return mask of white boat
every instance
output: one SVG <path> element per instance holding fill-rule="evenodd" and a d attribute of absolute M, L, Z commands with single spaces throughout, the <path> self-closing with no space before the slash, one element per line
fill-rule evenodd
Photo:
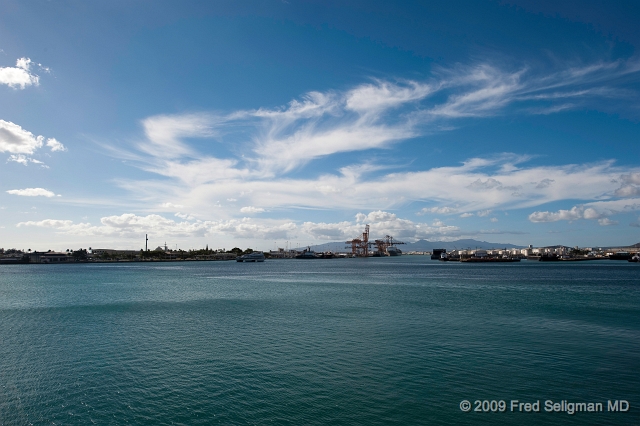
<path fill-rule="evenodd" d="M 263 262 L 265 261 L 265 257 L 263 252 L 254 252 L 240 256 L 239 255 L 236 259 L 237 262 Z"/>

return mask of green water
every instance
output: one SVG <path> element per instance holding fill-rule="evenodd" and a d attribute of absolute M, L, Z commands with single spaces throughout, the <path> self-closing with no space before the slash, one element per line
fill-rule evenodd
<path fill-rule="evenodd" d="M 210 262 L 54 265 L 2 265 L 0 269 L 0 425 L 170 424 L 399 425 L 423 424 L 640 425 L 640 265 L 626 262 L 602 261 L 561 264 L 534 262 L 471 265 L 433 261 L 421 256 L 404 256 L 393 259 L 273 260 L 262 263 Z M 603 413 L 544 412 L 544 400 L 604 403 Z M 462 412 L 461 400 L 505 401 L 505 412 Z M 511 412 L 510 401 L 541 402 L 541 412 Z M 607 412 L 607 400 L 627 400 L 631 406 L 628 412 Z"/>

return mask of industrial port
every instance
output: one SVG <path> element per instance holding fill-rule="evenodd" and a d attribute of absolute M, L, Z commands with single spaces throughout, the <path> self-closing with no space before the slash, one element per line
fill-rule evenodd
<path fill-rule="evenodd" d="M 113 262 L 157 262 L 180 261 L 221 261 L 236 260 L 240 262 L 255 261 L 261 262 L 265 259 L 300 259 L 304 260 L 382 257 L 394 257 L 403 255 L 427 255 L 433 260 L 445 262 L 482 263 L 518 262 L 522 260 L 549 262 L 568 262 L 598 260 L 620 260 L 639 263 L 640 255 L 640 243 L 626 247 L 575 247 L 559 246 L 493 249 L 433 249 L 429 251 L 408 251 L 404 253 L 396 246 L 407 244 L 389 235 L 376 239 L 370 238 L 370 228 L 367 224 L 362 234 L 345 242 L 342 251 L 314 251 L 311 246 L 303 249 L 278 248 L 274 250 L 262 252 L 248 248 L 243 250 L 235 246 L 232 250 L 206 248 L 194 250 L 171 249 L 165 244 L 153 250 L 148 249 L 148 237 L 145 235 L 145 249 L 135 250 L 101 249 L 91 249 L 68 250 L 64 252 L 9 249 L 0 249 L 0 264 L 47 264 Z"/>

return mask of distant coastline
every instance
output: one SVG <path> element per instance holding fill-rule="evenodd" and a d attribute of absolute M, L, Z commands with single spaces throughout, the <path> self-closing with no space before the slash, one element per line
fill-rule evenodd
<path fill-rule="evenodd" d="M 575 261 L 584 260 L 623 260 L 636 261 L 640 252 L 640 243 L 627 246 L 609 247 L 571 247 L 560 245 L 540 247 L 526 247 L 466 239 L 448 242 L 438 241 L 433 242 L 424 240 L 405 244 L 401 253 L 405 255 L 431 255 L 434 251 L 448 254 L 443 260 L 476 260 L 486 258 L 491 260 L 512 259 Z M 177 262 L 222 261 L 234 260 L 239 256 L 255 252 L 250 248 L 243 250 L 237 247 L 230 250 L 205 248 L 197 250 L 170 250 L 166 246 L 150 250 L 89 249 L 69 250 L 64 252 L 20 250 L 16 249 L 0 249 L 0 265 L 15 264 L 63 264 L 82 263 L 86 264 L 136 262 Z M 357 257 L 356 253 L 351 253 L 345 242 L 331 242 L 302 249 L 278 248 L 274 251 L 263 252 L 267 259 L 295 259 L 300 253 L 308 251 L 320 254 L 317 258 L 338 258 Z M 368 256 L 376 257 L 373 250 Z M 328 252 L 332 256 L 323 256 Z"/>

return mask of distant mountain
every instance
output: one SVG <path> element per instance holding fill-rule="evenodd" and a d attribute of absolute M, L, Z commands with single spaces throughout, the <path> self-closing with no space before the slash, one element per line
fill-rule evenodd
<path fill-rule="evenodd" d="M 461 249 L 486 249 L 517 248 L 522 248 L 524 247 L 506 243 L 493 243 L 484 241 L 480 241 L 472 239 L 462 239 L 448 242 L 438 241 L 435 242 L 423 240 L 401 246 L 403 251 L 431 251 L 434 249 L 444 249 L 448 250 Z"/>
<path fill-rule="evenodd" d="M 416 251 L 431 251 L 435 248 L 440 249 L 452 250 L 457 249 L 468 249 L 466 248 L 477 249 L 523 248 L 521 246 L 505 243 L 493 243 L 484 241 L 480 241 L 472 239 L 463 239 L 449 242 L 435 241 L 435 242 L 423 240 L 398 246 L 403 252 Z M 348 252 L 351 250 L 350 245 L 343 242 L 332 242 L 313 246 L 310 248 L 317 252 L 323 252 L 327 251 L 338 252 Z M 300 251 L 307 247 L 300 247 Z"/>

